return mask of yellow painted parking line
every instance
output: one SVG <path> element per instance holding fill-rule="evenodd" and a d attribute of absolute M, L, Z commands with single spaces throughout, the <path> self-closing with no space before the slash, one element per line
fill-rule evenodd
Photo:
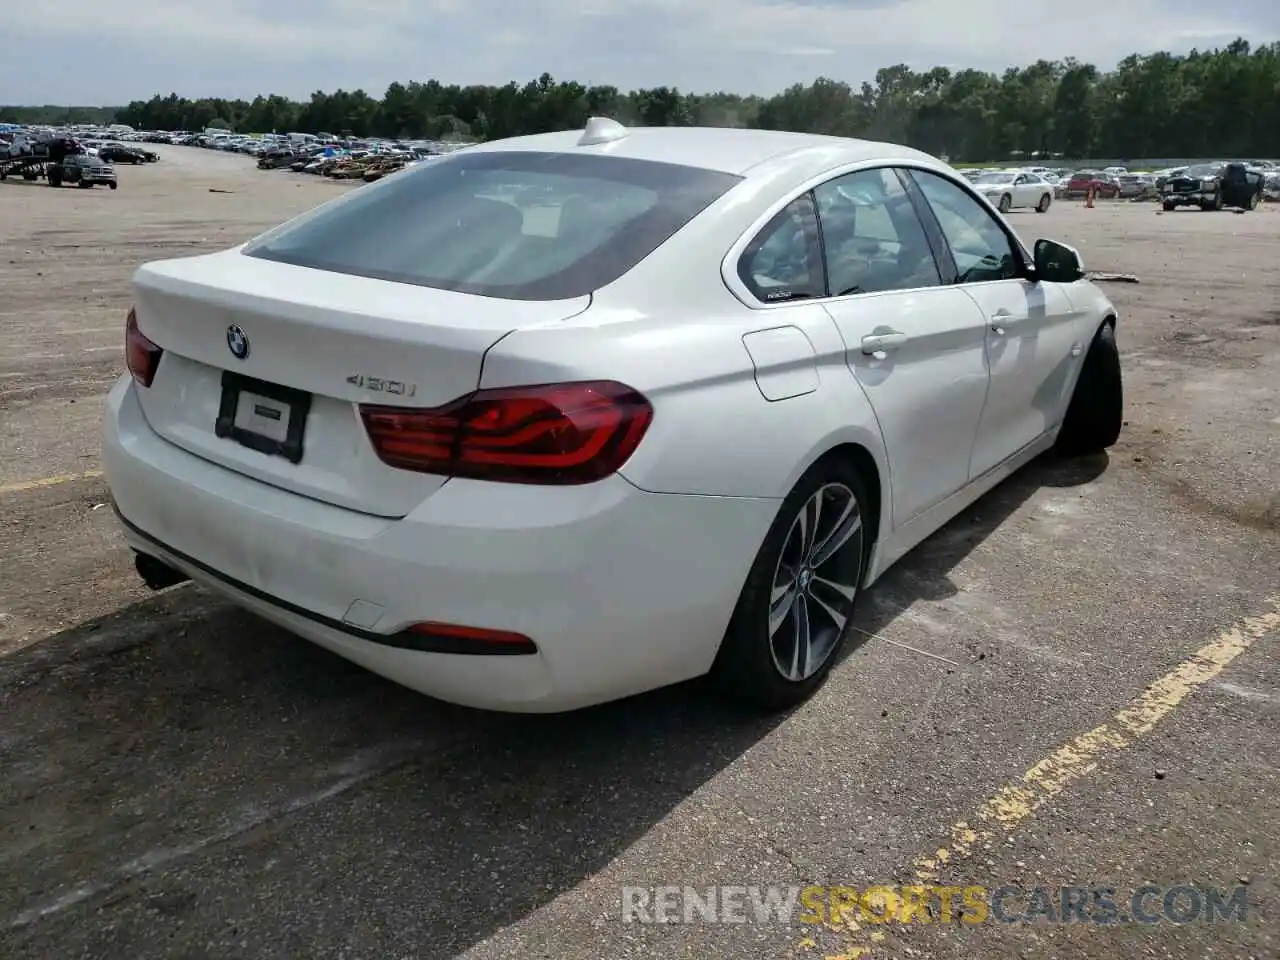
<path fill-rule="evenodd" d="M 1045 804 L 1097 768 L 1102 761 L 1122 751 L 1147 734 L 1201 686 L 1216 678 L 1229 664 L 1258 641 L 1280 629 L 1280 597 L 1268 597 L 1265 603 L 1277 609 L 1239 620 L 1145 689 L 1132 704 L 1103 724 L 1066 743 L 979 805 L 973 816 L 952 826 L 946 846 L 915 860 L 913 866 L 918 885 L 936 885 L 943 870 L 970 856 L 975 850 L 1001 836 L 1007 836 Z M 848 960 L 871 957 L 870 941 L 860 939 L 856 923 L 846 925 L 856 939 L 848 943 L 841 954 L 827 956 L 826 960 Z"/>
<path fill-rule="evenodd" d="M 8 494 L 55 486 L 70 482 L 101 477 L 103 471 L 95 470 L 79 473 L 62 475 L 26 481 L 22 481 L 0 485 L 0 494 Z"/>

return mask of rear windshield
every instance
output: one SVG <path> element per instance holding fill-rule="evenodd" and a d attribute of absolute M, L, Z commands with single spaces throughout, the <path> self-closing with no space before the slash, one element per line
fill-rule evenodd
<path fill-rule="evenodd" d="M 329 271 L 507 299 L 548 300 L 580 297 L 621 277 L 742 178 L 731 174 L 675 164 L 603 156 L 560 153 L 462 151 L 357 189 L 342 199 L 260 237 L 243 250 L 248 256 Z"/>

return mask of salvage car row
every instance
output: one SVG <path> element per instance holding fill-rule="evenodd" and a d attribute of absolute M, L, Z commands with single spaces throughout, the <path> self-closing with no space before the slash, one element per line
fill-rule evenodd
<path fill-rule="evenodd" d="M 51 187 L 73 184 L 85 190 L 99 184 L 114 190 L 118 189 L 118 179 L 113 165 L 95 152 L 91 152 L 78 142 L 64 137 L 34 143 L 31 150 L 15 153 L 10 149 L 0 159 L 0 181 L 14 175 L 29 183 L 44 178 Z"/>
<path fill-rule="evenodd" d="M 29 182 L 44 179 L 54 188 L 71 183 L 84 189 L 103 184 L 113 190 L 118 189 L 118 178 L 115 169 L 116 164 L 138 165 L 158 162 L 159 156 L 156 152 L 112 138 L 110 133 L 97 137 L 84 137 L 78 131 L 8 126 L 0 132 L 0 181 L 12 175 Z"/>
<path fill-rule="evenodd" d="M 1103 169 L 1057 170 L 1044 167 L 972 169 L 961 170 L 965 176 L 1003 211 L 1021 207 L 1031 207 L 1043 212 L 1051 199 L 1082 199 L 1091 195 L 1098 199 L 1124 199 L 1161 201 L 1167 211 L 1192 204 L 1208 211 L 1230 207 L 1251 210 L 1264 200 L 1280 200 L 1280 161 L 1255 160 L 1251 161 L 1214 161 L 1148 172 L 1132 172 L 1123 167 L 1114 166 Z"/>

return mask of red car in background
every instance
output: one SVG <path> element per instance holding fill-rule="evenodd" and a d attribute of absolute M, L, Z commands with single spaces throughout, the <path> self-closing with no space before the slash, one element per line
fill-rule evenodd
<path fill-rule="evenodd" d="M 1088 196 L 1091 186 L 1096 197 L 1108 199 L 1115 198 L 1120 195 L 1121 188 L 1118 179 L 1112 175 L 1097 171 L 1078 171 L 1071 176 L 1067 183 L 1064 193 L 1066 199 L 1082 198 Z"/>

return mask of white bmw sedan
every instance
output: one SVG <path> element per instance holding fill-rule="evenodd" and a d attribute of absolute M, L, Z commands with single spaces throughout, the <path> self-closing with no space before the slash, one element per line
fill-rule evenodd
<path fill-rule="evenodd" d="M 986 172 L 972 181 L 975 188 L 1003 213 L 1016 208 L 1032 208 L 1041 213 L 1047 212 L 1052 203 L 1054 192 L 1054 185 L 1036 173 L 1019 171 Z"/>
<path fill-rule="evenodd" d="M 230 251 L 147 264 L 136 272 L 126 335 L 128 372 L 109 392 L 103 464 L 140 575 L 155 589 L 193 578 L 261 616 L 398 683 L 452 702 L 503 711 L 552 712 L 602 702 L 707 674 L 747 701 L 780 709 L 809 697 L 836 662 L 860 591 L 949 518 L 1042 451 L 1096 452 L 1118 439 L 1122 397 L 1113 305 L 1084 277 L 1075 251 L 1045 239 L 1029 248 L 957 172 L 925 154 L 888 144 L 759 130 L 626 127 L 598 118 L 583 130 L 485 143 L 354 191 Z"/>

